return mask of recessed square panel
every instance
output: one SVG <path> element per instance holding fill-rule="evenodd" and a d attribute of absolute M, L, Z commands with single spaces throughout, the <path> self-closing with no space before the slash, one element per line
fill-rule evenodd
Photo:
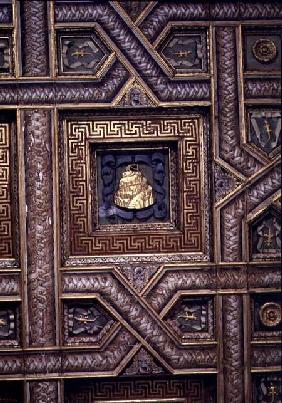
<path fill-rule="evenodd" d="M 13 381 L 5 380 L 0 382 L 0 402 L 7 403 L 22 403 L 24 400 L 24 387 L 23 382 L 17 381 Z"/>
<path fill-rule="evenodd" d="M 244 34 L 244 65 L 246 71 L 275 71 L 279 72 L 281 68 L 281 32 L 275 27 L 269 28 L 255 30 L 247 29 Z"/>
<path fill-rule="evenodd" d="M 156 223 L 166 223 L 169 228 L 175 227 L 176 221 L 176 210 L 170 207 L 177 205 L 176 198 L 177 190 L 176 177 L 169 172 L 175 172 L 176 158 L 176 143 L 157 143 L 148 145 L 142 144 L 129 147 L 121 147 L 117 143 L 114 148 L 100 148 L 94 145 L 91 149 L 92 162 L 91 166 L 93 179 L 92 196 L 93 222 L 93 229 L 106 229 L 108 224 L 110 231 L 113 225 L 117 225 L 120 230 L 146 225 L 150 227 Z M 172 206 L 169 204 L 172 198 Z"/>
<path fill-rule="evenodd" d="M 259 374 L 253 375 L 253 396 L 252 403 L 281 403 L 282 395 L 282 389 L 281 374 L 273 372 L 274 373 L 269 373 Z"/>
<path fill-rule="evenodd" d="M 265 294 L 256 294 L 252 295 L 251 301 L 252 321 L 252 335 L 254 339 L 263 339 L 267 337 L 271 338 L 275 337 L 280 339 L 281 335 L 282 325 L 282 315 L 281 302 L 280 295 L 276 293 L 269 293 Z"/>
<path fill-rule="evenodd" d="M 61 179 L 63 192 L 61 201 L 65 207 L 62 211 L 64 256 L 82 256 L 93 257 L 126 254 L 154 254 L 159 253 L 188 254 L 202 256 L 206 251 L 205 237 L 209 234 L 203 230 L 206 224 L 206 209 L 204 199 L 204 193 L 206 189 L 204 161 L 202 120 L 200 116 L 176 116 L 166 117 L 154 114 L 150 117 L 93 118 L 93 120 L 66 120 L 64 136 L 65 140 L 60 147 L 64 149 L 66 165 L 62 164 Z"/>

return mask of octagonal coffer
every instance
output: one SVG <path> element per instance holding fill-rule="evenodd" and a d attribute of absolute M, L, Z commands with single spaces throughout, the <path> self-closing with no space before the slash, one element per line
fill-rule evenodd
<path fill-rule="evenodd" d="M 101 302 L 96 299 L 92 300 L 82 301 L 77 300 L 73 301 L 69 301 L 64 304 L 64 340 L 66 345 L 82 344 L 86 343 L 99 346 L 103 345 L 104 343 L 112 333 L 116 327 L 117 323 L 108 310 Z"/>
<path fill-rule="evenodd" d="M 174 76 L 183 76 L 188 75 L 191 73 L 208 73 L 208 42 L 207 44 L 208 37 L 207 30 L 203 28 L 172 27 L 158 44 L 157 49 L 160 55 L 169 68 L 171 69 Z"/>
<path fill-rule="evenodd" d="M 89 30 L 85 31 L 79 30 L 62 30 L 57 33 L 58 59 L 58 64 L 57 69 L 59 75 L 68 76 L 66 75 L 75 76 L 90 76 L 94 78 L 101 78 L 105 73 L 114 60 L 114 53 L 106 43 L 104 39 L 94 30 Z"/>
<path fill-rule="evenodd" d="M 180 343 L 185 344 L 185 342 L 194 339 L 207 339 L 209 340 L 214 339 L 214 301 L 213 297 L 205 296 L 188 296 L 182 295 L 175 301 L 164 317 L 164 320 L 168 325 L 176 336 Z"/>

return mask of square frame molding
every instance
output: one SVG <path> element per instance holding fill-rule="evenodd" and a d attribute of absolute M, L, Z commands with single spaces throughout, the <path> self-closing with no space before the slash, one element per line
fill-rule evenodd
<path fill-rule="evenodd" d="M 153 260 L 159 255 L 165 253 L 171 254 L 174 260 L 188 259 L 193 260 L 207 260 L 207 248 L 208 228 L 207 210 L 206 147 L 204 147 L 204 120 L 202 116 L 194 114 L 183 114 L 159 115 L 153 114 L 148 117 L 113 116 L 97 117 L 82 119 L 66 118 L 63 124 L 63 140 L 60 144 L 61 170 L 60 187 L 63 191 L 61 193 L 61 202 L 64 207 L 63 211 L 62 224 L 63 259 L 65 265 L 80 264 L 88 264 L 103 257 L 102 261 L 108 261 L 106 257 L 123 255 L 132 256 L 139 255 L 152 257 L 148 260 Z M 179 195 L 178 200 L 178 207 L 179 215 L 176 228 L 169 229 L 160 225 L 158 230 L 137 228 L 122 232 L 117 230 L 109 231 L 98 230 L 93 232 L 91 213 L 91 187 L 90 150 L 96 145 L 111 148 L 111 144 L 119 142 L 133 147 L 139 144 L 162 143 L 174 141 L 177 145 Z M 75 263 L 71 259 L 81 259 Z"/>

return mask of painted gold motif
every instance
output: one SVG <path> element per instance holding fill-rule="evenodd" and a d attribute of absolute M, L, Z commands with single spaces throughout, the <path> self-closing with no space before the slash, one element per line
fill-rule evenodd
<path fill-rule="evenodd" d="M 281 320 L 281 306 L 277 303 L 271 302 L 263 304 L 259 310 L 259 314 L 261 321 L 265 326 L 270 327 L 274 327 L 280 324 Z"/>
<path fill-rule="evenodd" d="M 268 39 L 258 39 L 254 44 L 252 48 L 252 51 L 254 56 L 259 62 L 266 63 L 271 62 L 276 58 L 277 54 L 277 48 L 275 44 L 272 40 Z"/>
<path fill-rule="evenodd" d="M 116 205 L 123 208 L 139 210 L 150 206 L 154 204 L 154 199 L 152 186 L 149 184 L 147 179 L 144 175 L 139 169 L 137 164 L 133 164 L 127 166 L 125 171 L 124 171 L 120 180 L 118 190 L 115 195 L 114 200 Z"/>

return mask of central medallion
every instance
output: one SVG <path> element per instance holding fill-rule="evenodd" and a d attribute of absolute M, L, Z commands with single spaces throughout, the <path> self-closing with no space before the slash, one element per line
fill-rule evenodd
<path fill-rule="evenodd" d="M 137 164 L 128 165 L 123 173 L 119 183 L 118 189 L 114 197 L 114 202 L 117 206 L 128 209 L 140 210 L 152 206 L 154 203 L 154 199 L 152 186 L 149 184 L 147 179 L 144 175 L 140 170 Z"/>

